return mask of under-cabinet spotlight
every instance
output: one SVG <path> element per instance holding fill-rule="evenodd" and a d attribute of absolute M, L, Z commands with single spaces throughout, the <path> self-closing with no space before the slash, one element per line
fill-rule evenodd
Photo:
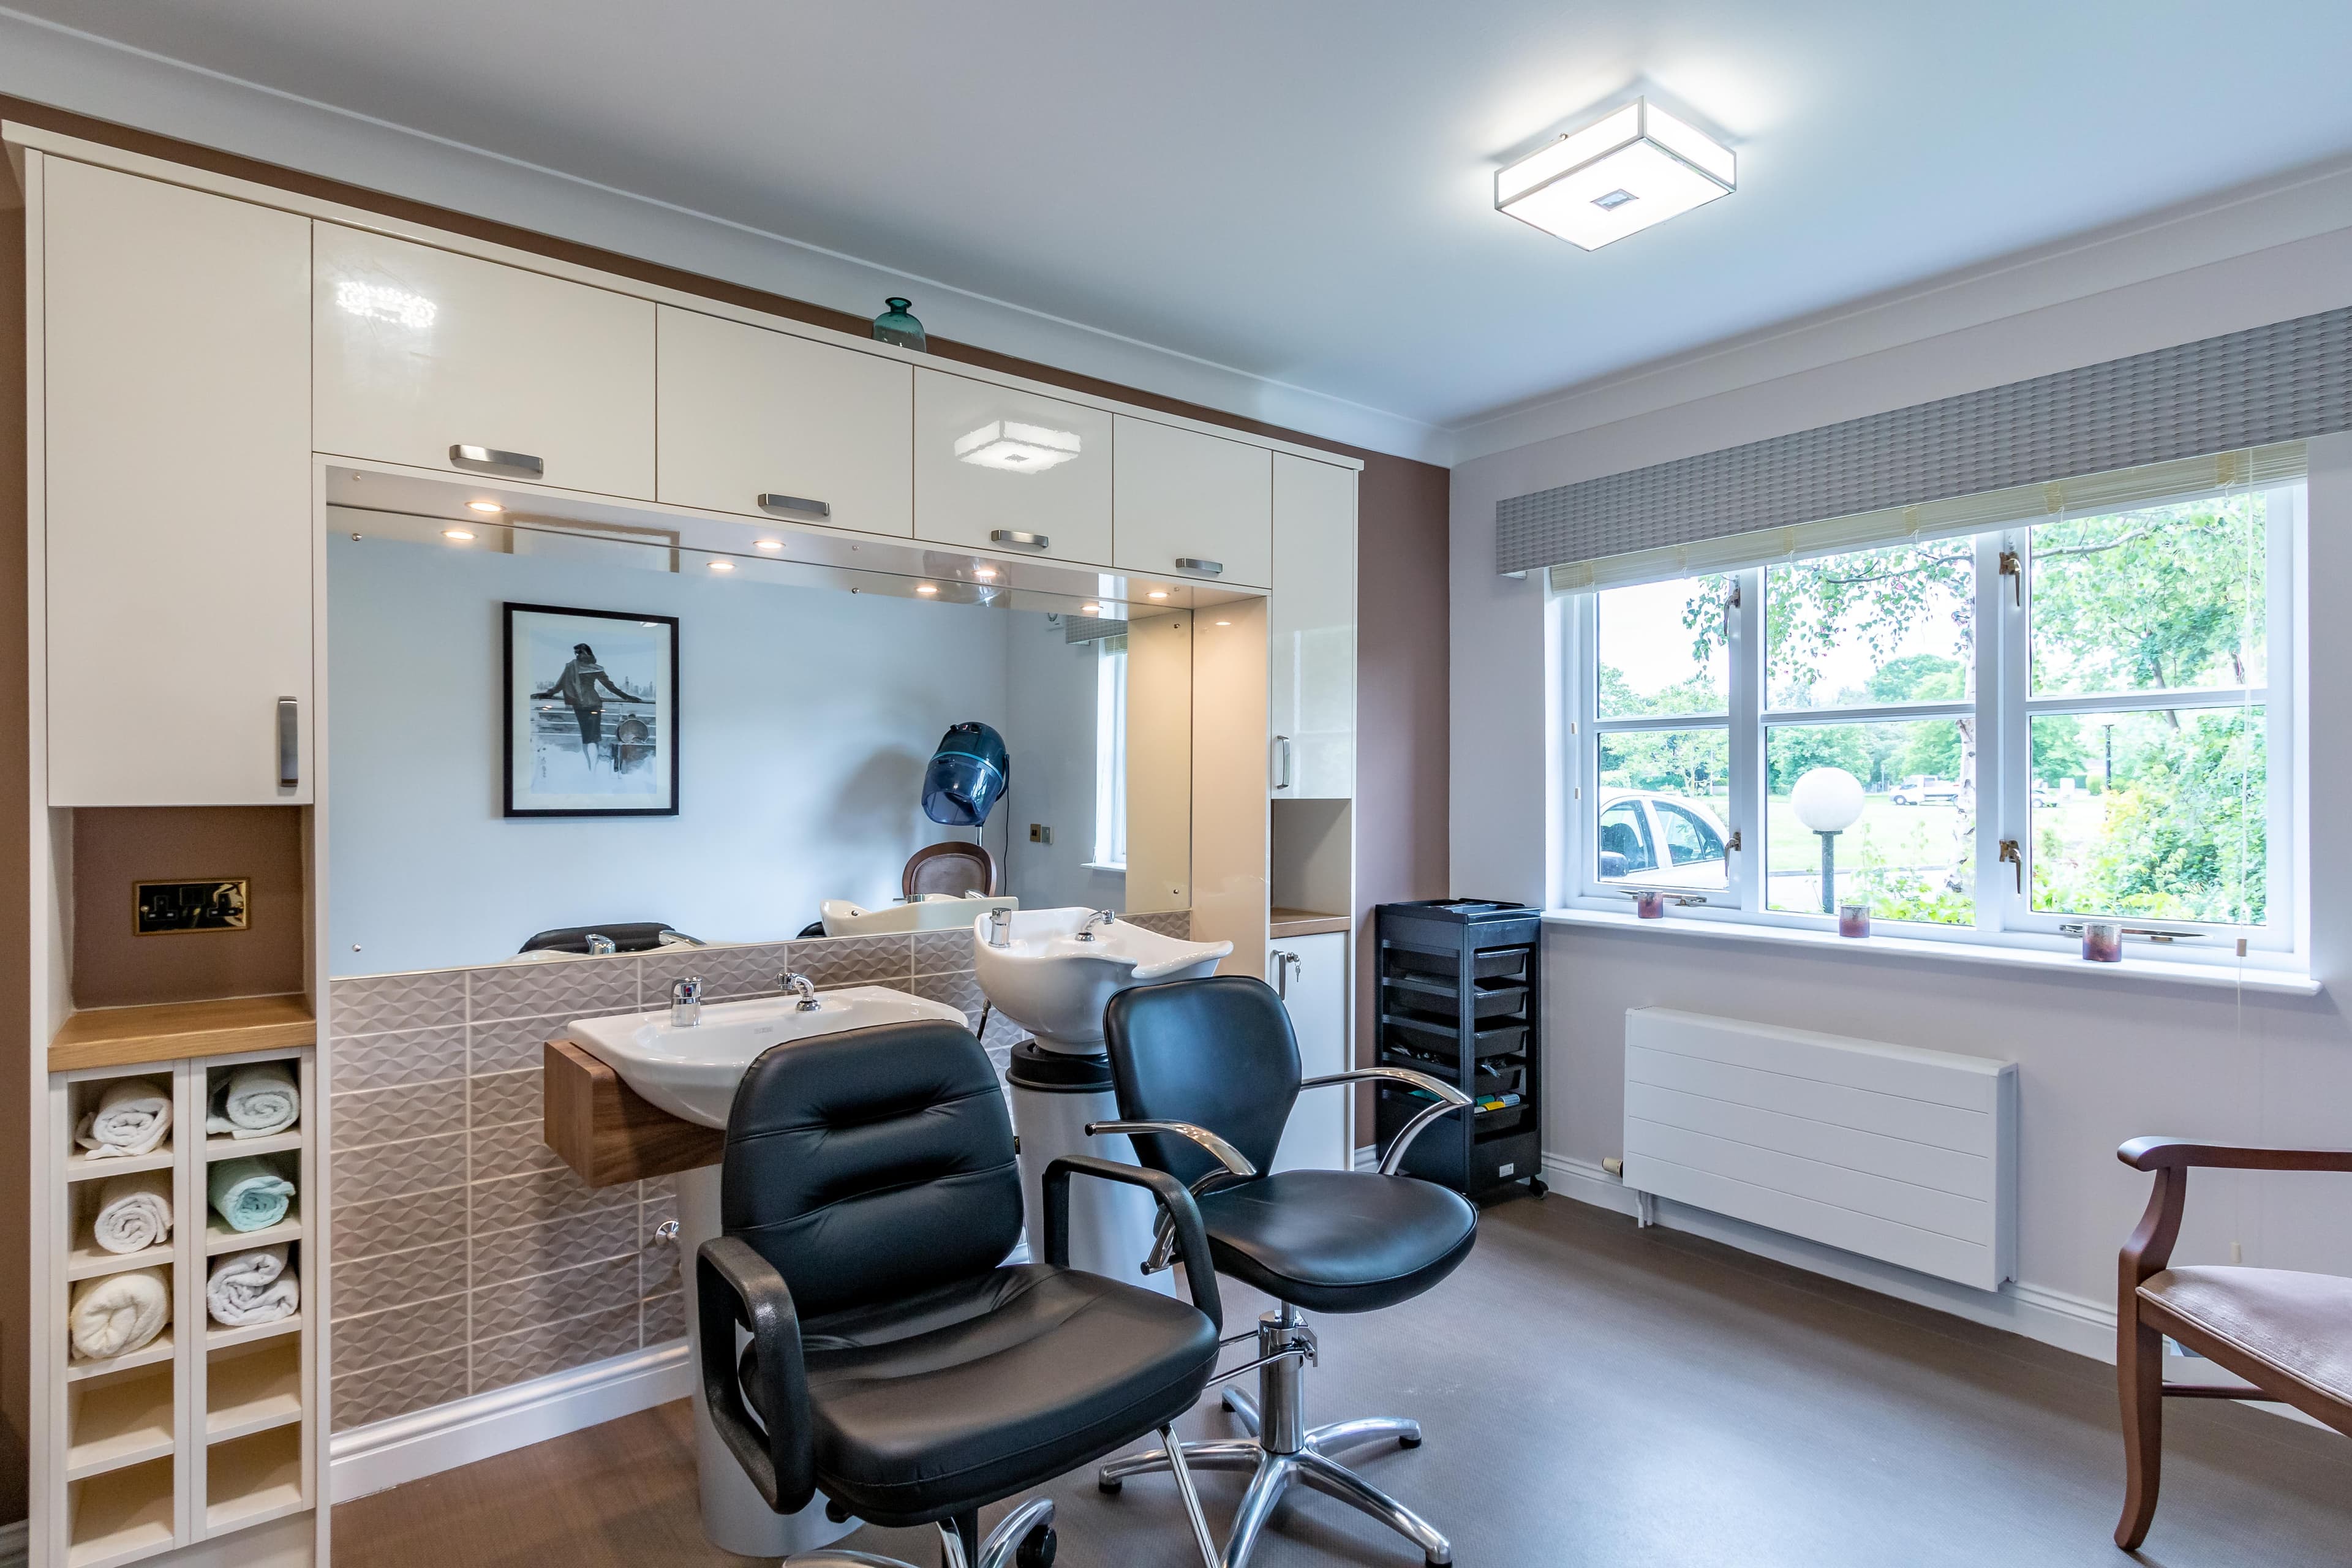
<path fill-rule="evenodd" d="M 987 565 L 981 565 L 974 568 L 973 576 L 982 581 L 992 581 L 997 574 L 996 568 Z"/>
<path fill-rule="evenodd" d="M 1233 623 L 1229 620 L 1217 620 L 1214 625 L 1221 627 L 1229 627 Z"/>
<path fill-rule="evenodd" d="M 709 570 L 721 573 L 730 572 L 735 569 L 732 562 L 721 560 L 714 560 L 709 563 Z"/>
<path fill-rule="evenodd" d="M 761 551 L 773 552 L 782 551 L 785 547 L 782 541 L 771 539 L 764 539 L 755 542 L 755 547 Z"/>
<path fill-rule="evenodd" d="M 1081 606 L 1082 613 L 1088 616 L 1100 616 L 1102 612 L 1100 604 L 1089 603 Z"/>
<path fill-rule="evenodd" d="M 467 502 L 468 509 L 480 513 L 493 515 L 501 513 L 504 510 L 501 504 L 495 501 L 478 500 Z"/>
<path fill-rule="evenodd" d="M 1496 209 L 1590 251 L 1729 194 L 1737 187 L 1735 154 L 1693 127 L 1649 104 L 1644 97 L 1496 172 Z"/>
<path fill-rule="evenodd" d="M 1148 592 L 1147 598 L 1157 601 L 1164 601 L 1170 596 L 1166 590 L 1152 590 Z"/>
<path fill-rule="evenodd" d="M 918 595 L 935 595 L 939 591 L 936 585 L 927 583 L 916 584 L 915 591 Z"/>
<path fill-rule="evenodd" d="M 464 542 L 475 541 L 476 536 L 472 531 L 459 528 L 443 530 L 443 537 L 454 542 Z"/>

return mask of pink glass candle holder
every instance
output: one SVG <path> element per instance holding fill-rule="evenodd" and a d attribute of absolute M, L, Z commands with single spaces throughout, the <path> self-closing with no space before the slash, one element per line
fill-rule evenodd
<path fill-rule="evenodd" d="M 2119 922 L 2093 921 L 2084 923 L 2082 937 L 2082 957 L 2086 961 L 2097 963 L 2118 963 L 2122 962 L 2123 929 Z"/>
<path fill-rule="evenodd" d="M 1633 893 L 1635 912 L 1639 918 L 1648 920 L 1661 919 L 1665 915 L 1666 904 L 1664 894 L 1658 890 L 1644 889 Z"/>
<path fill-rule="evenodd" d="M 1851 939 L 1867 938 L 1871 933 L 1871 910 L 1866 903 L 1846 903 L 1840 906 L 1838 931 L 1840 937 Z"/>

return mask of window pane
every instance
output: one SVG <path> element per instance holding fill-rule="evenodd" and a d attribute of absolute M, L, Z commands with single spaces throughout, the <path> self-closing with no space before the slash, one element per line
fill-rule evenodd
<path fill-rule="evenodd" d="M 1596 712 L 1601 718 L 1693 714 L 1720 714 L 1727 711 L 1728 658 L 1724 613 L 1733 579 L 1717 575 L 1608 590 L 1597 594 L 1599 662 Z"/>
<path fill-rule="evenodd" d="M 1722 804 L 1728 795 L 1728 731 L 1719 728 L 1604 733 L 1598 741 L 1600 787 L 1596 794 L 1596 872 L 1603 881 L 1692 889 L 1723 888 L 1727 882 Z"/>
<path fill-rule="evenodd" d="M 1834 902 L 1866 901 L 1877 920 L 1968 925 L 1975 923 L 1974 718 L 1891 722 L 1769 726 L 1766 744 L 1768 796 L 1767 907 L 1778 910 L 1822 912 L 1822 838 L 1800 817 L 1790 796 L 1800 778 L 1818 768 L 1842 768 L 1864 786 L 1861 815 L 1834 836 Z"/>
<path fill-rule="evenodd" d="M 1974 543 L 1962 538 L 1924 545 L 1863 552 L 1774 566 L 1767 574 L 1768 703 L 1777 710 L 1961 700 L 1969 697 L 1973 668 Z"/>
<path fill-rule="evenodd" d="M 2037 694 L 2079 694 L 2261 684 L 2265 680 L 2266 500 L 2259 492 L 2036 526 L 2032 531 L 2032 666 Z"/>
<path fill-rule="evenodd" d="M 2265 721 L 2261 708 L 2040 716 L 2032 721 L 2033 812 L 2032 899 L 2035 910 L 2260 926 L 2266 922 L 2267 788 Z"/>

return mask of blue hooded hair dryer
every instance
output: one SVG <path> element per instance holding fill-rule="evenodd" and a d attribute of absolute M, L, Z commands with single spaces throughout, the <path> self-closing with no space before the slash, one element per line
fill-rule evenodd
<path fill-rule="evenodd" d="M 1000 733 L 983 722 L 969 721 L 956 724 L 947 731 L 926 769 L 921 800 L 927 816 L 932 821 L 955 826 L 976 826 L 983 824 L 1009 783 L 1009 756 Z"/>

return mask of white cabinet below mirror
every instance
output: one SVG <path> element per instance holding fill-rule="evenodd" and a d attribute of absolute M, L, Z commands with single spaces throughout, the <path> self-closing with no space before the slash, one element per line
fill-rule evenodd
<path fill-rule="evenodd" d="M 1114 564 L 1127 573 L 1265 588 L 1272 580 L 1272 488 L 1268 449 L 1122 415 L 1118 416 Z"/>
<path fill-rule="evenodd" d="M 1106 566 L 1112 560 L 1113 416 L 1103 411 L 1022 390 L 919 367 L 915 370 L 914 462 L 916 536 L 927 541 L 1000 554 L 1028 555 Z"/>
<path fill-rule="evenodd" d="M 1269 600 L 1269 791 L 1276 799 L 1343 799 L 1353 795 L 1356 689 L 1357 472 L 1351 469 L 1276 452 L 1273 459 L 1274 565 Z"/>
<path fill-rule="evenodd" d="M 387 237 L 321 223 L 314 225 L 314 447 L 319 451 L 437 469 L 540 481 L 565 489 L 649 500 L 655 494 L 655 310 L 652 301 Z"/>
<path fill-rule="evenodd" d="M 677 505 L 907 537 L 915 532 L 911 463 L 914 370 L 904 363 L 665 305 L 658 314 L 658 500 Z"/>
<path fill-rule="evenodd" d="M 1339 931 L 1272 940 L 1267 946 L 1266 980 L 1279 991 L 1297 1036 L 1302 1079 L 1330 1076 L 1349 1069 L 1348 997 L 1348 935 Z M 1272 1169 L 1350 1169 L 1353 1163 L 1349 1133 L 1352 1085 L 1318 1088 L 1300 1093 L 1278 1146 Z"/>

